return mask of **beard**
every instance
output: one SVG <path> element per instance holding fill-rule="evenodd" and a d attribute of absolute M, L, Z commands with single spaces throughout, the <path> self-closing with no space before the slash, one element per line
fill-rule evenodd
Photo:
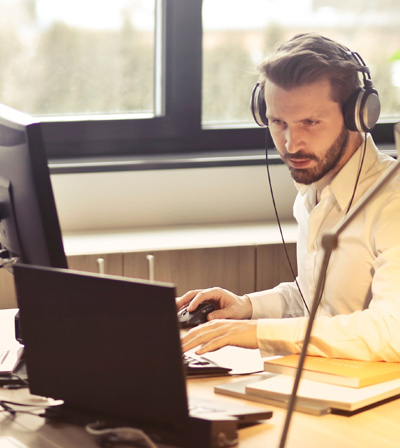
<path fill-rule="evenodd" d="M 347 147 L 349 139 L 349 131 L 343 124 L 340 134 L 327 151 L 323 158 L 320 158 L 313 154 L 308 154 L 304 152 L 300 152 L 293 154 L 286 154 L 282 157 L 285 162 L 291 159 L 311 159 L 317 162 L 316 166 L 308 169 L 297 169 L 287 164 L 293 179 L 298 183 L 309 185 L 321 179 L 336 167 L 343 156 Z"/>

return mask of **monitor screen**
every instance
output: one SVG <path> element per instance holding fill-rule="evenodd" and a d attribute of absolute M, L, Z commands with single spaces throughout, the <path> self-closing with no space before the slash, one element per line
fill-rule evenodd
<path fill-rule="evenodd" d="M 16 262 L 53 267 L 67 268 L 67 262 L 63 247 L 62 237 L 54 199 L 40 123 L 34 118 L 3 105 L 0 106 L 0 267 L 10 268 Z"/>

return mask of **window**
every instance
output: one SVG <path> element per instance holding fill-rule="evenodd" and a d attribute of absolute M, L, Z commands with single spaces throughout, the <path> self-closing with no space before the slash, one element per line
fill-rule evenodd
<path fill-rule="evenodd" d="M 2 1 L 0 19 L 0 59 L 2 63 L 0 90 L 2 102 L 33 115 L 42 117 L 57 116 L 79 116 L 91 114 L 112 114 L 131 113 L 154 114 L 154 99 L 155 3 L 150 0 L 77 0 L 62 1 L 46 0 L 29 1 L 25 0 Z"/>
<path fill-rule="evenodd" d="M 248 111 L 248 96 L 255 82 L 254 67 L 279 43 L 288 39 L 297 33 L 314 31 L 321 33 L 342 43 L 360 54 L 369 66 L 374 84 L 380 95 L 382 106 L 382 117 L 387 118 L 400 113 L 400 62 L 389 62 L 390 57 L 400 48 L 400 3 L 396 0 L 362 2 L 353 0 L 339 0 L 334 2 L 326 0 L 246 0 L 203 0 L 203 105 L 202 120 L 205 125 L 210 124 L 252 123 Z"/>
<path fill-rule="evenodd" d="M 383 106 L 383 118 L 373 131 L 376 142 L 393 143 L 393 123 L 400 114 L 400 62 L 389 62 L 389 57 L 400 47 L 400 7 L 397 0 L 373 0 L 366 2 L 355 0 L 287 0 L 111 0 L 0 0 L 0 102 L 39 117 L 43 125 L 48 154 L 51 159 L 109 157 L 146 157 L 161 158 L 165 155 L 189 156 L 194 153 L 223 154 L 227 151 L 263 150 L 265 131 L 254 124 L 249 111 L 249 98 L 257 76 L 255 67 L 276 43 L 302 31 L 318 31 L 340 41 L 359 52 L 370 66 L 374 83 L 380 93 Z"/>

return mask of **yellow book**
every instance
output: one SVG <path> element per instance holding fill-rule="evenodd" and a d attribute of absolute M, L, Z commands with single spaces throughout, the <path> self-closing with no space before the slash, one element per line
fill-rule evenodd
<path fill-rule="evenodd" d="M 400 378 L 400 363 L 365 361 L 343 359 L 339 359 L 310 356 L 306 356 L 302 377 L 311 380 L 336 385 L 358 388 L 380 383 Z M 294 376 L 296 373 L 300 355 L 290 355 L 281 358 L 273 359 L 264 361 L 264 370 L 273 373 L 277 373 Z"/>

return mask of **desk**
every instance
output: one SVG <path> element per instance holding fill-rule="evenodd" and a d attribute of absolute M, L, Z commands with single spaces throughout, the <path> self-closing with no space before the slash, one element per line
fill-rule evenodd
<path fill-rule="evenodd" d="M 396 400 L 350 417 L 334 415 L 316 416 L 294 412 L 292 422 L 286 445 L 287 448 L 360 448 L 398 448 L 400 444 L 400 400 Z M 14 418 L 5 413 L 0 413 L 0 443 L 1 437 L 8 436 L 13 437 L 21 443 L 30 448 L 99 448 L 92 436 L 86 433 L 84 429 L 76 426 L 64 424 L 47 424 L 39 417 L 21 414 Z M 239 431 L 240 448 L 273 448 L 278 447 L 286 411 L 282 409 L 269 406 L 275 412 L 271 419 L 259 425 Z M 199 395 L 216 398 L 224 401 L 237 399 L 213 394 L 213 387 L 218 384 L 238 380 L 238 378 L 214 378 L 212 379 L 189 379 L 188 384 L 189 394 Z M 0 389 L 0 398 L 15 401 L 24 400 L 28 394 L 27 390 L 8 390 Z M 254 405 L 263 407 L 257 403 L 248 402 Z"/>

